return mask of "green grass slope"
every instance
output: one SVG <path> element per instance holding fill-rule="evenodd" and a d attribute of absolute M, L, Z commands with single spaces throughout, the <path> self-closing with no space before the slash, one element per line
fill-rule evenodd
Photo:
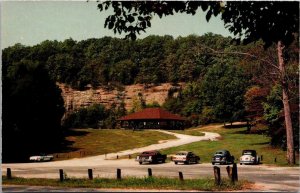
<path fill-rule="evenodd" d="M 203 131 L 219 133 L 222 137 L 217 141 L 201 141 L 181 146 L 170 148 L 163 150 L 163 153 L 170 154 L 174 154 L 178 151 L 185 150 L 192 151 L 201 157 L 201 163 L 210 163 L 214 152 L 220 149 L 226 149 L 230 151 L 233 156 L 237 159 L 239 159 L 235 161 L 238 162 L 243 150 L 246 149 L 252 149 L 256 150 L 259 156 L 263 154 L 263 164 L 269 164 L 283 166 L 287 166 L 286 156 L 286 152 L 278 148 L 272 148 L 269 144 L 270 139 L 268 136 L 261 134 L 249 134 L 246 132 L 247 128 L 225 128 L 221 125 L 212 124 L 212 125 L 205 126 L 197 129 L 198 131 L 203 132 Z M 299 165 L 299 158 L 297 158 L 297 165 Z M 274 161 L 276 157 L 276 162 Z"/>

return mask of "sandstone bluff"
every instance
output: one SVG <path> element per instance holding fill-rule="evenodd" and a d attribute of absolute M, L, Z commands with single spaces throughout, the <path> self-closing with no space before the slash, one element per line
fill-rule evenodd
<path fill-rule="evenodd" d="M 95 88 L 89 86 L 84 90 L 81 91 L 73 89 L 65 84 L 58 84 L 58 85 L 62 91 L 62 95 L 64 99 L 64 104 L 67 114 L 81 108 L 87 107 L 93 104 L 98 103 L 102 104 L 106 107 L 110 107 L 110 105 L 114 103 L 118 105 L 121 101 L 125 101 L 125 108 L 129 111 L 132 107 L 134 98 L 141 94 L 148 105 L 150 103 L 156 102 L 161 105 L 164 103 L 168 96 L 170 90 L 177 90 L 184 87 L 185 83 L 179 83 L 175 85 L 168 83 L 164 83 L 159 85 L 150 85 L 138 84 L 119 87 L 107 86 L 102 86 Z M 175 97 L 178 92 L 175 92 L 171 94 Z"/>

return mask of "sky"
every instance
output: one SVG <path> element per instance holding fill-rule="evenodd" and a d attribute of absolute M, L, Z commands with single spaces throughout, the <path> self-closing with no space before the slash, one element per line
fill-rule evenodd
<path fill-rule="evenodd" d="M 109 36 L 123 38 L 126 34 L 120 35 L 116 34 L 104 27 L 105 18 L 112 12 L 100 12 L 97 8 L 97 2 L 75 1 L 2 1 L 0 5 L 1 7 L 1 49 L 20 43 L 27 46 L 35 45 L 45 40 L 55 40 L 62 41 L 66 39 L 71 38 L 77 41 L 84 40 L 91 38 L 100 38 L 105 36 Z M 202 35 L 209 32 L 226 36 L 231 36 L 227 29 L 225 29 L 222 21 L 218 18 L 212 18 L 209 23 L 206 22 L 204 13 L 200 12 L 193 16 L 185 14 L 177 14 L 173 16 L 165 17 L 161 19 L 157 16 L 152 19 L 152 27 L 146 30 L 146 32 L 138 36 L 138 38 L 143 38 L 149 35 L 171 35 L 176 39 L 178 36 L 185 37 L 192 34 L 198 35 Z"/>

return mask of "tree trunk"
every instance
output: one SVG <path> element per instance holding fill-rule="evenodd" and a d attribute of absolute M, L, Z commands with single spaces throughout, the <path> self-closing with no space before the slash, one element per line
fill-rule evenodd
<path fill-rule="evenodd" d="M 282 87 L 282 96 L 284 111 L 284 116 L 286 132 L 287 146 L 287 158 L 288 164 L 295 164 L 295 160 L 294 143 L 293 130 L 291 116 L 289 100 L 288 93 L 287 94 L 288 89 L 288 85 L 286 80 L 285 71 L 285 65 L 283 53 L 284 47 L 283 43 L 280 41 L 278 41 L 277 46 L 280 75 L 280 79 Z"/>

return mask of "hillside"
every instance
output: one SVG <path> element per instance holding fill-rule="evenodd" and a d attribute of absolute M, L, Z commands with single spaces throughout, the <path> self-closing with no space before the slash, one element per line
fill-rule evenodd
<path fill-rule="evenodd" d="M 172 85 L 171 83 L 163 83 L 159 85 L 151 85 L 137 84 L 125 86 L 122 89 L 118 88 L 109 89 L 106 87 L 102 86 L 95 88 L 89 87 L 85 90 L 82 91 L 74 89 L 64 84 L 58 84 L 58 85 L 62 91 L 62 95 L 64 99 L 64 104 L 67 112 L 71 112 L 77 109 L 90 106 L 91 104 L 98 103 L 102 104 L 108 108 L 113 103 L 119 104 L 123 99 L 125 103 L 125 108 L 129 111 L 132 107 L 133 101 L 135 97 L 137 97 L 139 93 L 142 95 L 146 102 L 146 104 L 156 102 L 161 105 L 163 104 L 168 96 L 169 89 L 179 89 L 180 87 L 184 87 L 185 83 L 180 83 L 176 85 Z M 172 94 L 176 96 L 176 93 Z"/>

